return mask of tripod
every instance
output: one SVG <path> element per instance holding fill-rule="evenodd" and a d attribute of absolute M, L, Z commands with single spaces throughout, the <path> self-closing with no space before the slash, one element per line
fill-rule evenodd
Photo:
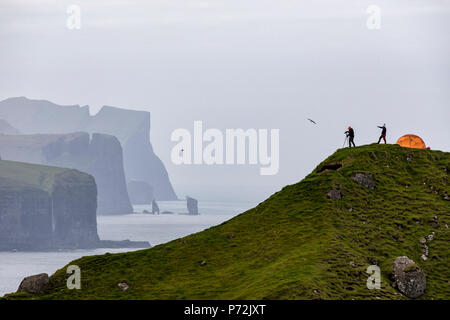
<path fill-rule="evenodd" d="M 344 141 L 343 148 L 345 146 L 349 137 L 347 134 Z"/>

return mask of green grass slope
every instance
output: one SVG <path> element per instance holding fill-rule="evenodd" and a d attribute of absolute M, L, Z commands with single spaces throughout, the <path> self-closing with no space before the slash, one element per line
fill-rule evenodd
<path fill-rule="evenodd" d="M 321 164 L 301 182 L 288 186 L 254 208 L 218 226 L 150 249 L 129 253 L 85 257 L 70 263 L 81 267 L 82 290 L 70 290 L 66 289 L 66 268 L 61 269 L 53 275 L 45 294 L 32 298 L 53 299 L 377 299 L 407 299 L 391 287 L 390 277 L 393 259 L 405 255 L 414 260 L 427 276 L 427 289 L 423 299 L 450 299 L 450 229 L 446 225 L 450 224 L 449 180 L 450 154 L 438 151 L 416 150 L 389 145 L 372 145 L 349 149 L 341 149 Z M 366 268 L 375 263 L 382 269 L 382 290 L 368 290 Z M 372 172 L 376 183 L 374 191 L 364 187 L 349 179 L 353 172 Z M 434 231 L 435 235 L 429 246 L 429 260 L 421 260 L 422 248 L 418 240 Z M 326 195 L 331 189 L 340 189 L 343 195 L 341 200 L 329 200 Z M 341 162 L 341 169 L 320 171 L 324 164 Z M 129 291 L 121 291 L 116 284 L 125 280 L 130 286 Z M 33 296 L 19 294 L 8 298 L 29 298 Z"/>

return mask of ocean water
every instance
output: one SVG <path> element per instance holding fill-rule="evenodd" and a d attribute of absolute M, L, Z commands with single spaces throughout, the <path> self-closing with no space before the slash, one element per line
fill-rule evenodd
<path fill-rule="evenodd" d="M 194 233 L 204 230 L 212 226 L 217 225 L 256 205 L 256 203 L 242 202 L 199 202 L 199 216 L 193 216 L 178 214 L 187 212 L 185 201 L 162 201 L 158 203 L 161 211 L 170 211 L 176 213 L 155 215 L 140 213 L 144 210 L 151 211 L 151 206 L 134 206 L 135 214 L 116 216 L 101 216 L 97 217 L 99 235 L 101 239 L 110 240 L 120 240 L 149 241 L 152 246 L 167 242 Z M 140 249 L 97 249 L 93 250 L 76 250 L 52 252 L 0 252 L 0 296 L 16 291 L 20 283 L 24 277 L 40 273 L 46 273 L 50 275 L 70 262 L 83 256 L 103 254 L 107 252 L 112 253 L 131 251 Z"/>

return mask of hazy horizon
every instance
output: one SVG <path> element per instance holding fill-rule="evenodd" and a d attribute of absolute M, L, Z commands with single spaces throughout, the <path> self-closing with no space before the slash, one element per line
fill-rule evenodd
<path fill-rule="evenodd" d="M 450 103 L 450 44 L 447 31 L 450 26 L 450 1 L 310 1 L 225 0 L 209 1 L 108 1 L 4 0 L 0 5 L 0 100 L 16 96 L 48 100 L 61 105 L 89 105 L 93 115 L 104 105 L 147 111 L 151 112 L 151 141 L 156 153 L 164 163 L 178 196 L 183 197 L 191 188 L 198 193 L 236 189 L 236 197 L 257 187 L 259 196 L 300 180 L 322 160 L 342 146 L 347 125 L 355 127 L 357 145 L 377 142 L 380 132 L 376 125 L 388 124 L 388 143 L 394 143 L 402 135 L 412 133 L 420 135 L 432 149 L 450 151 L 449 135 Z M 171 162 L 170 153 L 176 143 L 170 140 L 171 133 L 180 127 L 192 131 L 194 120 L 202 120 L 206 129 L 280 129 L 280 170 L 276 176 L 260 176 L 259 165 L 223 166 L 189 165 L 176 166 Z M 67 8 L 72 3 L 81 7 L 81 30 L 70 30 L 66 28 Z M 368 5 L 378 5 L 381 9 L 381 30 L 369 30 L 366 26 Z M 313 125 L 307 118 L 314 119 L 318 125 Z"/>

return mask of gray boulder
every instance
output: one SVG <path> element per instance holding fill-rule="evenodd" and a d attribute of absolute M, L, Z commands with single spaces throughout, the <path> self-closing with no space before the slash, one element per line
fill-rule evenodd
<path fill-rule="evenodd" d="M 330 190 L 332 191 L 328 192 L 327 197 L 332 200 L 341 200 L 342 198 L 342 194 L 340 190 Z"/>
<path fill-rule="evenodd" d="M 375 182 L 371 173 L 363 173 L 359 172 L 357 173 L 353 173 L 351 174 L 351 178 L 352 180 L 360 185 L 373 190 L 374 188 L 375 190 Z"/>
<path fill-rule="evenodd" d="M 18 292 L 40 293 L 42 292 L 45 287 L 49 282 L 49 278 L 48 274 L 44 273 L 36 275 L 35 275 L 24 278 L 21 283 L 17 291 Z"/>
<path fill-rule="evenodd" d="M 423 271 L 416 265 L 414 261 L 405 256 L 395 258 L 393 266 L 394 266 L 394 271 L 393 275 L 394 281 L 394 287 L 399 291 L 406 296 L 410 298 L 417 298 L 423 295 L 425 291 L 426 287 L 426 277 Z"/>

